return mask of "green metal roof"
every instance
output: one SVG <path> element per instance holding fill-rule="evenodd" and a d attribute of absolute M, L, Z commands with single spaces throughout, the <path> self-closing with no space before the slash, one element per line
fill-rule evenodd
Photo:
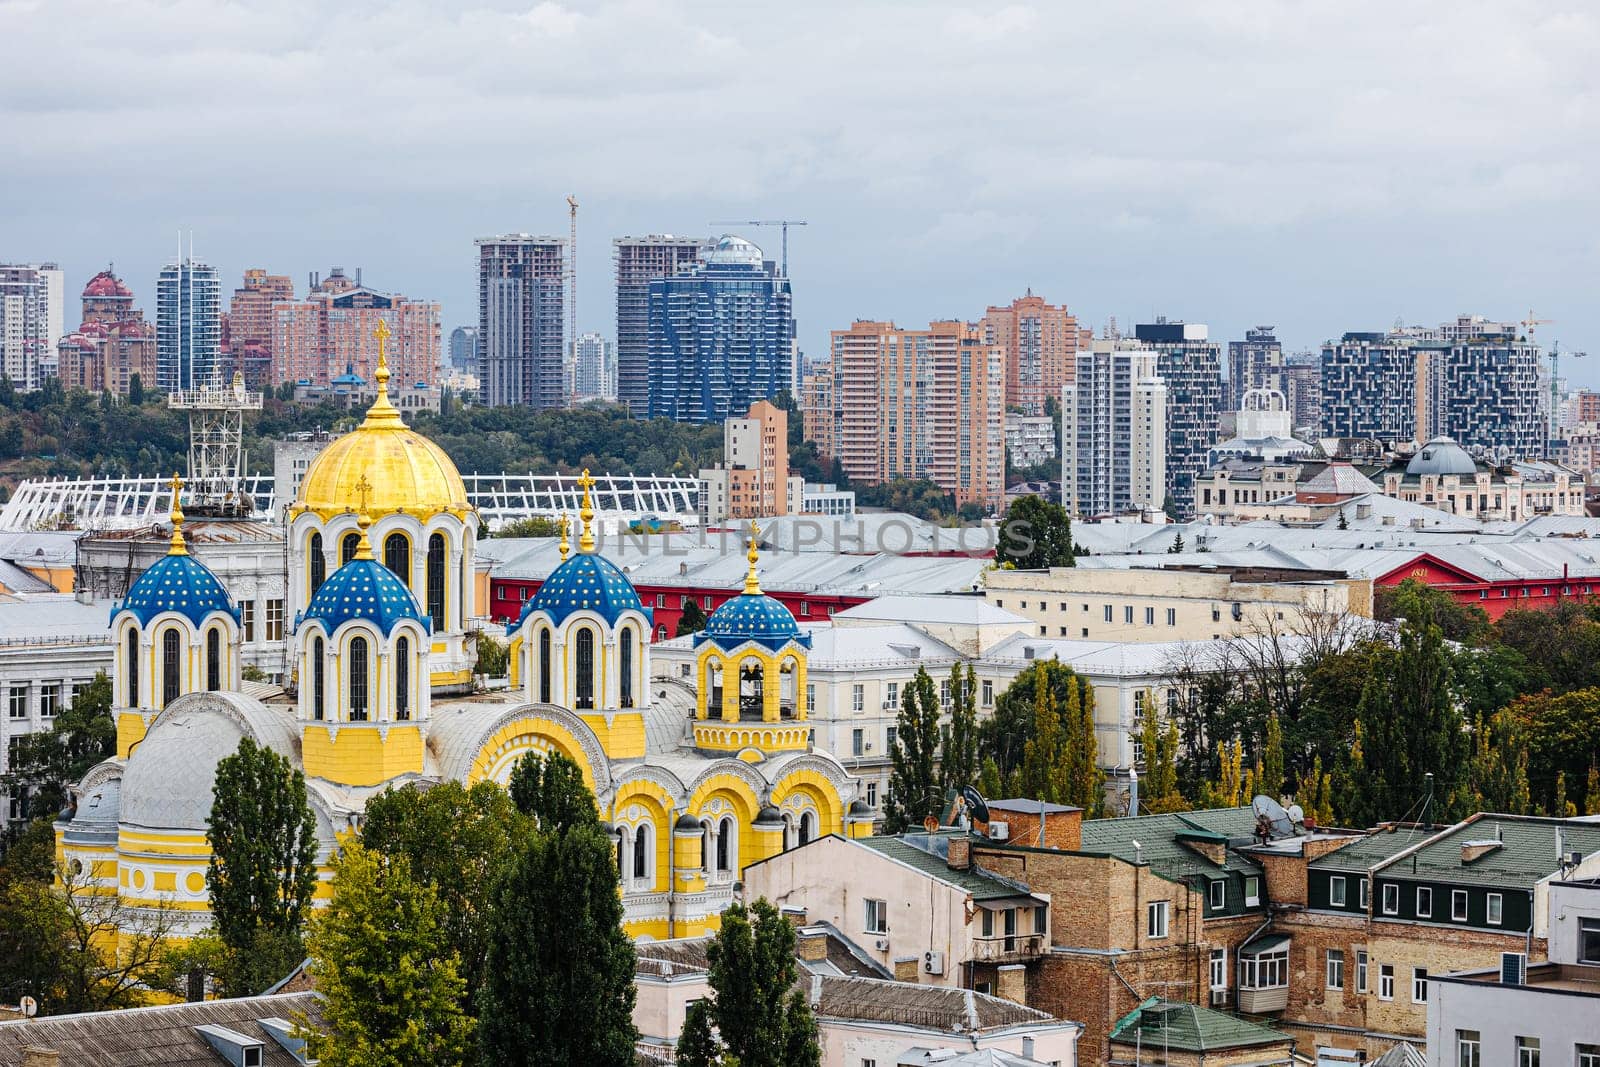
<path fill-rule="evenodd" d="M 930 834 L 922 833 L 899 836 L 875 836 L 859 839 L 858 843 L 948 884 L 954 885 L 968 892 L 975 901 L 1018 896 L 1028 892 L 1028 886 L 982 870 L 976 865 L 966 870 L 952 870 L 947 863 L 949 839 L 966 836 L 965 830 Z"/>
<path fill-rule="evenodd" d="M 1116 1023 L 1110 1040 L 1128 1044 L 1139 1042 L 1193 1052 L 1206 1052 L 1261 1045 L 1292 1042 L 1291 1036 L 1226 1013 L 1185 1002 L 1168 1001 L 1153 996 Z"/>
<path fill-rule="evenodd" d="M 1154 870 L 1169 878 L 1234 872 L 1256 874 L 1262 869 L 1254 861 L 1231 850 L 1225 851 L 1223 864 L 1216 864 L 1196 849 L 1186 846 L 1183 841 L 1223 843 L 1230 839 L 1249 839 L 1255 828 L 1256 818 L 1251 808 L 1245 807 L 1084 821 L 1082 825 L 1082 849 L 1087 852 L 1108 853 L 1131 862 L 1137 856 Z M 1142 848 L 1135 850 L 1133 841 L 1138 841 Z"/>
<path fill-rule="evenodd" d="M 1415 852 L 1392 859 L 1379 873 L 1387 877 L 1451 882 L 1528 890 L 1538 881 L 1560 870 L 1557 840 L 1559 830 L 1561 853 L 1576 851 L 1588 856 L 1600 850 L 1600 823 L 1537 817 L 1484 815 L 1428 839 Z M 1473 861 L 1463 861 L 1462 845 L 1499 839 L 1499 846 Z"/>
<path fill-rule="evenodd" d="M 1398 829 L 1393 832 L 1381 830 L 1363 837 L 1352 838 L 1351 843 L 1312 861 L 1308 866 L 1313 869 L 1328 869 L 1344 871 L 1365 871 L 1382 863 L 1396 854 L 1427 839 L 1429 834 L 1419 829 Z"/>

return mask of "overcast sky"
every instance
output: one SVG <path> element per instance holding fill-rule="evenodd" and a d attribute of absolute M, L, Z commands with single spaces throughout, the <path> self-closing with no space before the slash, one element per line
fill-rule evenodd
<path fill-rule="evenodd" d="M 207 0 L 0 0 L 0 261 L 58 259 L 72 291 L 110 260 L 153 312 L 153 277 L 183 227 L 231 288 L 250 265 L 292 275 L 303 290 L 307 271 L 363 267 L 369 286 L 442 301 L 446 328 L 477 321 L 473 237 L 504 231 L 567 233 L 566 194 L 579 196 L 579 328 L 615 335 L 609 240 L 619 234 L 708 232 L 710 219 L 797 218 L 790 253 L 803 350 L 824 354 L 828 332 L 858 318 L 972 318 L 1030 287 L 1096 327 L 1166 316 L 1210 323 L 1214 339 L 1273 323 L 1288 348 L 1309 348 L 1345 330 L 1434 323 L 1460 312 L 1555 319 L 1538 337 L 1594 352 L 1585 365 L 1564 366 L 1578 382 L 1600 383 L 1600 13 L 1590 4 L 1380 0 L 1041 4 L 833 2 L 211 2 Z M 777 232 L 745 231 L 776 258 Z"/>

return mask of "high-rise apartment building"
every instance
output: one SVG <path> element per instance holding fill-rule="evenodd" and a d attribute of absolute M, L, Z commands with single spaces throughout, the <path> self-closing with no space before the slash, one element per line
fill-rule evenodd
<path fill-rule="evenodd" d="M 1075 380 L 1062 388 L 1062 502 L 1071 515 L 1087 517 L 1160 510 L 1166 491 L 1167 385 L 1157 373 L 1158 353 L 1134 341 L 1107 339 L 1094 341 L 1076 356 Z"/>
<path fill-rule="evenodd" d="M 158 276 L 156 321 L 158 386 L 163 393 L 191 389 L 210 382 L 220 375 L 221 305 L 219 274 L 216 269 L 189 256 L 182 256 L 162 268 Z"/>
<path fill-rule="evenodd" d="M 465 326 L 458 326 L 451 332 L 448 343 L 448 356 L 451 367 L 458 370 L 464 370 L 476 373 L 478 368 L 479 350 L 479 335 L 477 327 Z"/>
<path fill-rule="evenodd" d="M 1244 393 L 1253 389 L 1271 389 L 1288 396 L 1284 373 L 1285 361 L 1281 344 L 1275 336 L 1272 326 L 1258 326 L 1247 330 L 1245 340 L 1228 341 L 1227 410 L 1235 411 L 1241 410 Z"/>
<path fill-rule="evenodd" d="M 901 329 L 890 322 L 857 321 L 849 330 L 832 331 L 830 361 L 806 379 L 806 433 L 826 459 L 837 460 L 849 478 L 873 484 L 892 479 L 927 478 L 955 496 L 957 503 L 999 508 L 1004 501 L 1004 355 L 999 347 L 988 343 L 980 326 L 955 321 L 937 322 L 922 330 Z"/>
<path fill-rule="evenodd" d="M 1167 447 L 1166 452 L 1166 493 L 1172 497 L 1180 516 L 1192 516 L 1195 511 L 1196 481 L 1206 468 L 1210 449 L 1220 437 L 1220 421 L 1223 392 L 1220 345 L 1208 340 L 1208 328 L 1204 324 L 1167 321 L 1159 318 L 1155 323 L 1135 325 L 1136 340 L 1158 352 L 1157 372 L 1166 384 Z"/>
<path fill-rule="evenodd" d="M 719 422 L 748 409 L 753 402 L 794 391 L 795 333 L 790 285 L 775 263 L 764 259 L 761 249 L 744 239 L 726 235 L 698 262 L 649 283 L 648 357 L 649 361 L 648 416 L 693 422 Z"/>
<path fill-rule="evenodd" d="M 1313 436 L 1321 423 L 1321 362 L 1319 354 L 1311 352 L 1293 354 L 1286 358 L 1282 373 L 1284 385 L 1283 392 L 1287 402 L 1293 428 L 1309 427 Z"/>
<path fill-rule="evenodd" d="M 245 270 L 242 285 L 234 290 L 224 322 L 224 346 L 232 367 L 243 372 L 248 388 L 258 389 L 280 383 L 284 379 L 272 380 L 274 367 L 272 353 L 274 323 L 272 309 L 275 304 L 294 300 L 294 287 L 290 276 L 270 275 L 264 269 L 253 268 Z"/>
<path fill-rule="evenodd" d="M 403 397 L 409 390 L 437 388 L 440 380 L 441 329 L 439 304 L 383 293 L 352 281 L 340 268 L 334 268 L 326 280 L 317 280 L 304 301 L 278 301 L 272 305 L 271 349 L 273 353 L 272 380 L 327 388 L 340 376 L 351 372 L 370 384 L 375 373 L 378 345 L 374 333 L 380 320 L 388 323 L 387 360 L 391 375 L 390 392 Z"/>
<path fill-rule="evenodd" d="M 614 344 L 595 333 L 587 332 L 577 338 L 575 346 L 574 371 L 574 395 L 580 399 L 595 399 L 616 400 L 617 376 Z"/>
<path fill-rule="evenodd" d="M 38 388 L 56 361 L 56 347 L 65 330 L 64 274 L 55 263 L 0 265 L 0 371 L 17 390 L 30 391 Z"/>
<path fill-rule="evenodd" d="M 564 238 L 511 234 L 478 239 L 479 267 L 479 403 L 492 406 L 517 405 L 545 408 L 565 407 L 568 399 L 564 379 L 565 273 L 568 241 Z"/>
<path fill-rule="evenodd" d="M 652 235 L 645 237 L 622 237 L 613 240 L 617 307 L 616 361 L 617 365 L 617 399 L 637 416 L 643 416 L 649 405 L 650 364 L 649 359 L 650 283 L 675 274 L 681 269 L 697 262 L 712 244 L 708 239 L 665 235 Z"/>
<path fill-rule="evenodd" d="M 128 395 L 136 375 L 142 387 L 154 388 L 158 376 L 155 326 L 145 321 L 141 310 L 133 306 L 133 294 L 109 268 L 93 277 L 81 294 L 82 321 L 78 330 L 61 338 L 57 346 L 58 374 L 64 387 Z"/>
<path fill-rule="evenodd" d="M 704 521 L 714 523 L 734 519 L 754 519 L 787 514 L 789 510 L 788 416 L 785 410 L 764 400 L 755 402 L 744 417 L 729 418 L 724 424 L 723 462 L 715 468 L 701 469 L 701 516 Z"/>
<path fill-rule="evenodd" d="M 1380 332 L 1351 332 L 1323 346 L 1321 361 L 1321 435 L 1325 437 L 1379 440 L 1388 443 L 1417 442 L 1419 378 L 1411 340 Z"/>
<path fill-rule="evenodd" d="M 981 323 L 987 343 L 1001 348 L 1006 360 L 1006 403 L 1020 407 L 1027 416 L 1044 414 L 1046 398 L 1059 398 L 1062 386 L 1072 378 L 1075 356 L 1081 344 L 1087 344 L 1089 339 L 1072 314 L 1064 307 L 1052 306 L 1029 290 L 1026 295 L 1013 301 L 1009 306 L 989 306 Z"/>

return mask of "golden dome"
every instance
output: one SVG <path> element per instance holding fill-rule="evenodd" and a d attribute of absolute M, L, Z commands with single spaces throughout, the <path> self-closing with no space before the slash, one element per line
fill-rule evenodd
<path fill-rule="evenodd" d="M 373 517 L 402 510 L 421 516 L 447 511 L 464 514 L 471 510 L 464 482 L 452 461 L 439 446 L 406 426 L 387 395 L 389 375 L 383 341 L 389 336 L 385 324 L 379 323 L 380 352 L 375 377 L 379 393 L 359 428 L 333 441 L 309 464 L 291 512 L 313 511 L 325 517 L 337 513 L 363 510 Z M 358 488 L 364 478 L 368 488 L 364 495 Z"/>

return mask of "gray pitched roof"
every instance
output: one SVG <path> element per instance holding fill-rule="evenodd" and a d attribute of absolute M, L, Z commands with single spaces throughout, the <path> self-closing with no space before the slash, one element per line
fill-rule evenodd
<path fill-rule="evenodd" d="M 965 890 L 976 900 L 994 899 L 1017 896 L 1028 891 L 1026 886 L 984 870 L 975 864 L 967 870 L 953 870 L 948 866 L 947 857 L 950 837 L 965 836 L 965 830 L 930 834 L 922 833 L 897 836 L 877 836 L 860 839 L 859 844 L 916 869 L 938 880 Z"/>
<path fill-rule="evenodd" d="M 292 1022 L 296 1013 L 303 1013 L 313 1025 L 321 1025 L 320 997 L 313 992 L 295 993 L 166 1005 L 0 1023 L 0 1067 L 14 1067 L 22 1063 L 24 1046 L 44 1047 L 62 1053 L 64 1067 L 213 1067 L 227 1063 L 195 1028 L 202 1025 L 220 1025 L 263 1044 L 263 1067 L 296 1067 L 300 1062 L 259 1025 L 260 1020 L 276 1018 Z"/>
<path fill-rule="evenodd" d="M 1559 871 L 1559 852 L 1576 851 L 1588 856 L 1600 850 L 1600 823 L 1582 820 L 1502 815 L 1479 815 L 1434 836 L 1413 851 L 1401 853 L 1386 863 L 1382 873 L 1393 877 L 1425 879 L 1528 890 L 1540 880 Z M 1498 840 L 1499 846 L 1472 860 L 1463 859 L 1462 846 L 1466 843 Z"/>
<path fill-rule="evenodd" d="M 1082 825 L 1082 851 L 1111 854 L 1133 863 L 1137 859 L 1168 878 L 1228 871 L 1258 874 L 1261 868 L 1253 860 L 1230 849 L 1225 852 L 1223 864 L 1216 864 L 1184 841 L 1207 842 L 1249 841 L 1256 825 L 1255 813 L 1249 806 L 1234 808 L 1084 821 Z"/>

